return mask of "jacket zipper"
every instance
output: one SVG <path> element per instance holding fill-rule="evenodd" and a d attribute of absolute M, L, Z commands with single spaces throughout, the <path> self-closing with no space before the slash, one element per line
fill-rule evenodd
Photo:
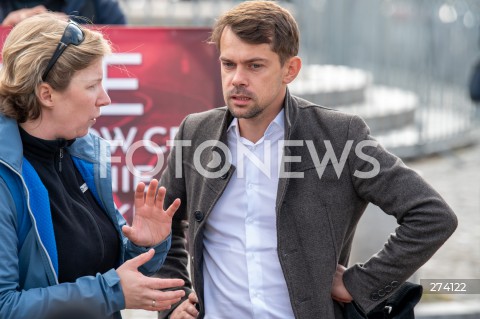
<path fill-rule="evenodd" d="M 59 172 L 62 172 L 62 160 L 64 156 L 64 149 L 62 146 L 59 150 L 59 162 L 58 164 Z"/>

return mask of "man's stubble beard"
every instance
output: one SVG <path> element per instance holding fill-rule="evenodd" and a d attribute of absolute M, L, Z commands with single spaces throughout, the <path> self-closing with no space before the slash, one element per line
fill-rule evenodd
<path fill-rule="evenodd" d="M 261 114 L 265 110 L 257 102 L 255 94 L 254 94 L 242 86 L 239 86 L 228 92 L 226 96 L 227 106 L 232 116 L 238 119 L 251 119 L 256 117 Z M 235 110 L 234 102 L 230 99 L 232 95 L 240 95 L 245 96 L 250 98 L 253 104 L 249 109 L 248 107 L 240 108 L 242 110 L 239 112 Z M 243 112 L 245 108 L 247 112 Z"/>
<path fill-rule="evenodd" d="M 265 109 L 261 108 L 258 104 L 255 104 L 249 109 L 245 112 L 237 112 L 234 107 L 232 107 L 228 104 L 227 106 L 232 116 L 238 119 L 251 119 L 256 117 L 261 114 L 264 110 Z"/>

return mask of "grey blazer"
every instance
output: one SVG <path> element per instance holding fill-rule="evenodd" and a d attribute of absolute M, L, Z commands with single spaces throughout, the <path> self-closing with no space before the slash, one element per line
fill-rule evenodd
<path fill-rule="evenodd" d="M 417 174 L 403 164 L 401 160 L 386 150 L 371 137 L 367 125 L 358 117 L 318 106 L 297 97 L 291 96 L 287 90 L 284 106 L 285 112 L 285 140 L 296 140 L 297 145 L 284 147 L 284 156 L 299 156 L 302 161 L 285 160 L 285 172 L 303 173 L 303 178 L 284 177 L 279 180 L 276 205 L 278 255 L 285 278 L 294 314 L 296 319 L 343 318 L 340 304 L 332 300 L 330 291 L 337 264 L 347 265 L 356 226 L 369 201 L 378 206 L 386 213 L 395 217 L 399 225 L 395 232 L 387 239 L 383 249 L 364 263 L 350 266 L 344 274 L 344 283 L 359 308 L 367 313 L 390 295 L 423 264 L 427 261 L 455 230 L 457 223 L 456 216 L 439 194 Z M 226 144 L 226 131 L 232 119 L 226 107 L 186 116 L 179 129 L 176 141 L 184 141 L 170 152 L 168 165 L 161 178 L 161 184 L 167 188 L 166 205 L 178 197 L 183 202 L 174 217 L 172 246 L 165 263 L 157 276 L 186 279 L 186 291 L 191 287 L 187 267 L 189 255 L 191 281 L 199 298 L 200 318 L 204 316 L 202 266 L 203 230 L 209 214 L 228 183 L 236 168 L 230 167 L 224 174 L 212 171 L 209 177 L 204 171 L 216 154 L 221 155 L 223 167 L 228 167 L 220 142 Z M 332 149 L 339 160 L 345 150 L 343 166 L 321 162 L 325 154 L 331 154 Z M 160 313 L 159 318 L 168 317 L 169 311 Z M 199 157 L 195 163 L 194 154 Z"/>

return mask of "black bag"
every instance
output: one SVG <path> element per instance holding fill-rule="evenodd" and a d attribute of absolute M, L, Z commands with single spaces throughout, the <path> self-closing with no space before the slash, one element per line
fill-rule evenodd
<path fill-rule="evenodd" d="M 471 100 L 475 102 L 480 102 L 480 60 L 474 67 L 471 76 L 469 84 L 469 91 Z"/>
<path fill-rule="evenodd" d="M 344 309 L 344 317 L 347 319 L 415 319 L 414 310 L 415 305 L 420 301 L 423 291 L 423 287 L 420 285 L 408 282 L 406 282 L 400 286 L 396 292 L 366 315 L 356 306 L 354 302 L 345 304 Z"/>

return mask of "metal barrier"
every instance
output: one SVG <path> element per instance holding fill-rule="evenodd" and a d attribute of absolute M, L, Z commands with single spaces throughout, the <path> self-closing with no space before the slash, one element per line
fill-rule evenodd
<path fill-rule="evenodd" d="M 480 2 L 476 0 L 361 0 L 293 0 L 278 2 L 290 10 L 298 21 L 301 32 L 301 48 L 300 53 L 305 65 L 340 65 L 363 70 L 372 75 L 372 80 L 375 84 L 413 92 L 419 98 L 414 121 L 402 132 L 393 130 L 388 134 L 383 133 L 379 138 L 387 147 L 400 156 L 405 158 L 416 157 L 474 143 L 478 139 L 476 135 L 478 123 L 475 119 L 476 106 L 470 101 L 467 88 L 471 70 L 480 56 Z M 140 24 L 164 26 L 211 26 L 217 16 L 241 1 L 224 0 L 210 1 L 192 0 L 188 1 L 160 0 L 121 0 L 131 24 Z"/>

